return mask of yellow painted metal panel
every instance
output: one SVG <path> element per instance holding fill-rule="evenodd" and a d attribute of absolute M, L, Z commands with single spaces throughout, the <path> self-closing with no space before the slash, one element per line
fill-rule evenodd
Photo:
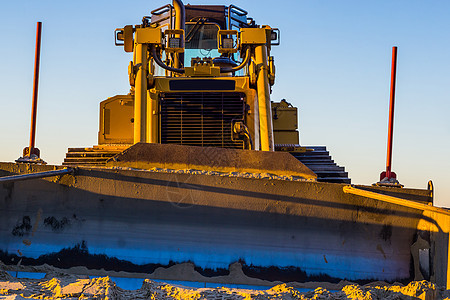
<path fill-rule="evenodd" d="M 279 131 L 275 130 L 273 131 L 274 135 L 274 143 L 277 144 L 299 144 L 299 135 L 298 131 Z"/>
<path fill-rule="evenodd" d="M 273 130 L 295 130 L 298 128 L 297 123 L 297 108 L 295 107 L 289 107 L 285 108 L 277 107 L 276 109 L 272 103 L 273 128 Z"/>
<path fill-rule="evenodd" d="M 133 26 L 131 25 L 126 25 L 124 28 L 123 34 L 124 42 L 124 50 L 127 52 L 133 52 L 134 48 L 133 37 Z"/>
<path fill-rule="evenodd" d="M 133 141 L 133 120 L 134 100 L 131 95 L 117 95 L 101 102 L 100 105 L 100 125 L 98 139 L 98 144 L 131 144 Z"/>
<path fill-rule="evenodd" d="M 141 44 L 161 44 L 161 40 L 162 36 L 161 31 L 159 28 L 153 28 L 148 27 L 144 28 L 137 28 L 136 30 L 135 37 L 136 43 Z"/>
<path fill-rule="evenodd" d="M 220 67 L 211 66 L 207 65 L 195 65 L 197 66 L 190 67 L 186 67 L 185 70 L 185 75 L 188 77 L 219 77 L 220 75 Z"/>
<path fill-rule="evenodd" d="M 266 29 L 262 28 L 245 28 L 241 29 L 240 39 L 240 43 L 243 44 L 266 44 L 267 42 L 267 36 Z"/>
<path fill-rule="evenodd" d="M 180 77 L 176 78 L 172 77 L 173 78 L 161 77 L 154 77 L 155 81 L 155 85 L 152 89 L 153 92 L 171 92 L 169 84 L 170 81 L 180 80 L 185 81 L 191 80 L 190 78 Z M 209 78 L 207 79 L 222 80 L 231 80 L 236 82 L 235 92 L 241 92 L 248 93 L 250 88 L 249 85 L 249 77 L 215 77 L 213 78 Z M 195 92 L 195 90 L 187 90 L 190 92 Z M 182 90 L 177 90 L 177 92 L 182 92 Z M 223 90 L 226 92 L 231 92 L 228 90 Z M 204 90 L 198 90 L 201 91 L 206 91 Z M 220 90 L 217 91 L 220 92 Z"/>

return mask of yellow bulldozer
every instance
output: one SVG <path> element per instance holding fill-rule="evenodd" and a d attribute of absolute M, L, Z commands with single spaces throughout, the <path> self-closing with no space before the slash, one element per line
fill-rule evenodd
<path fill-rule="evenodd" d="M 273 102 L 270 97 L 275 80 L 275 64 L 270 49 L 280 44 L 280 31 L 267 25 L 258 25 L 245 10 L 233 5 L 185 5 L 180 0 L 156 9 L 137 25 L 128 25 L 115 30 L 115 43 L 133 56 L 128 68 L 130 91 L 127 95 L 116 95 L 101 102 L 98 146 L 69 149 L 61 167 L 24 163 L 0 163 L 0 260 L 11 270 L 36 270 L 45 263 L 71 272 L 92 275 L 130 276 L 134 277 L 231 283 L 269 284 L 275 281 L 320 281 L 337 282 L 344 279 L 362 283 L 375 280 L 409 282 L 415 279 L 425 279 L 448 286 L 449 212 L 433 206 L 433 186 L 423 190 L 384 186 L 352 186 L 346 170 L 334 162 L 325 147 L 307 147 L 299 144 L 297 109 L 284 100 Z"/>
<path fill-rule="evenodd" d="M 68 166 L 81 165 L 104 165 L 108 159 L 136 143 L 213 147 L 212 152 L 219 148 L 290 152 L 315 172 L 320 181 L 350 183 L 347 172 L 333 161 L 324 147 L 300 147 L 297 126 L 297 110 L 284 99 L 276 104 L 270 100 L 271 89 L 275 81 L 275 71 L 274 58 L 270 55 L 271 47 L 280 44 L 280 31 L 267 25 L 259 27 L 246 11 L 236 6 L 184 5 L 175 1 L 173 6 L 169 5 L 153 10 L 151 16 L 143 18 L 142 24 L 134 26 L 129 25 L 115 30 L 116 45 L 123 46 L 125 52 L 134 53 L 128 68 L 128 72 L 131 89 L 129 94 L 111 97 L 100 103 L 100 124 L 97 146 L 93 148 L 70 148 L 63 164 Z M 208 168 L 212 162 L 205 162 L 204 168 Z M 260 167 L 259 172 L 264 172 L 264 166 Z M 171 162 L 164 161 L 165 166 Z"/>

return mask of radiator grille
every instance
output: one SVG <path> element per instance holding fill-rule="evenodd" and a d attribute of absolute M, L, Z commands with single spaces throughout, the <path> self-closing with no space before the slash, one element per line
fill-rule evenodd
<path fill-rule="evenodd" d="M 184 92 L 182 93 L 162 93 L 160 96 L 161 143 L 168 144 L 177 144 L 208 147 L 235 148 L 244 148 L 243 141 L 232 141 L 231 136 L 231 128 L 232 120 L 243 120 L 245 109 L 245 94 L 233 92 L 202 92 L 188 93 Z"/>

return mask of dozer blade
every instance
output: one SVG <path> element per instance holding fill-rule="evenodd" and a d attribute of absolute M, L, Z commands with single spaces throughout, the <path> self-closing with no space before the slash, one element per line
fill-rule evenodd
<path fill-rule="evenodd" d="M 190 170 L 213 171 L 228 173 L 232 172 L 245 173 L 267 173 L 279 176 L 292 176 L 307 180 L 315 180 L 318 176 L 302 163 L 290 154 L 283 152 L 272 152 L 230 149 L 211 147 L 201 147 L 167 144 L 156 144 L 138 143 L 112 158 L 107 161 L 106 167 L 129 167 L 139 169 L 148 169 L 157 168 L 181 170 Z"/>
<path fill-rule="evenodd" d="M 342 184 L 301 181 L 262 179 L 142 170 L 79 167 L 74 174 L 45 179 L 21 181 L 0 185 L 0 259 L 11 270 L 25 271 L 27 267 L 47 264 L 76 273 L 117 276 L 123 275 L 150 278 L 248 284 L 271 284 L 267 281 L 337 281 L 344 279 L 362 282 L 377 280 L 408 282 L 414 279 L 414 257 L 419 257 L 419 250 L 412 247 L 416 240 L 423 238 L 422 244 L 434 245 L 428 233 L 422 231 L 431 220 L 426 218 L 420 210 L 345 193 Z M 432 201 L 431 191 L 377 187 L 364 187 L 373 191 L 426 204 Z M 25 166 L 0 162 L 0 176 L 53 170 L 54 166 Z M 136 150 L 151 149 L 143 145 L 139 145 L 127 155 L 144 153 Z M 184 263 L 191 267 L 187 273 L 177 267 Z M 117 156 L 119 162 L 127 153 Z M 78 265 L 86 268 L 68 269 Z"/>

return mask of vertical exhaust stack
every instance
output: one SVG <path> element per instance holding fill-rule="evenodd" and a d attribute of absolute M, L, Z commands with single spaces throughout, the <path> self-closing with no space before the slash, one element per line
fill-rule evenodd
<path fill-rule="evenodd" d="M 180 0 L 173 0 L 173 4 L 175 11 L 175 28 L 173 29 L 180 29 L 185 30 L 185 7 L 182 1 Z M 180 68 L 184 63 L 184 53 L 180 53 L 178 54 L 174 54 L 174 68 Z"/>

